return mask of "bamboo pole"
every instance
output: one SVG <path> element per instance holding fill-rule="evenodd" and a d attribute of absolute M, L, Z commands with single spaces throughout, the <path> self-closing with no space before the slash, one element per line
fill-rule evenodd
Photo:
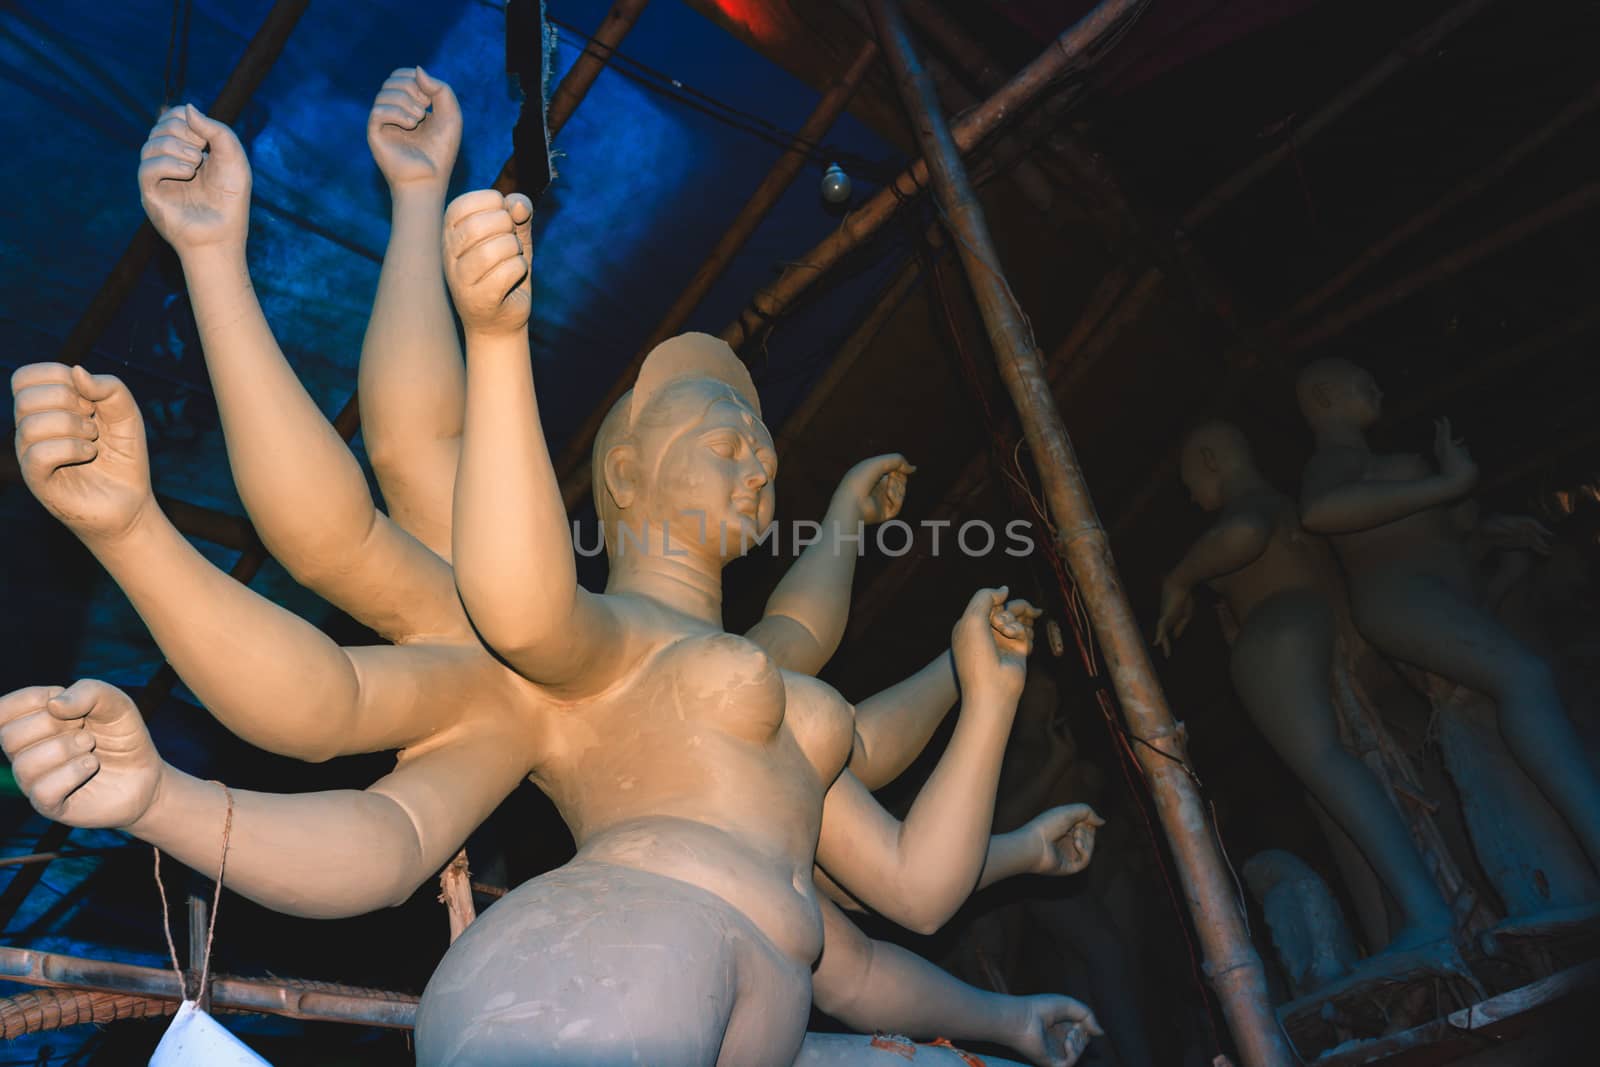
<path fill-rule="evenodd" d="M 257 979 L 218 975 L 212 982 L 212 1000 L 217 1009 L 261 1013 L 311 1021 L 360 1024 L 395 1029 L 410 1029 L 414 1026 L 417 998 L 407 994 L 295 979 Z M 164 1001 L 180 1001 L 185 993 L 178 975 L 171 969 L 95 960 L 0 945 L 0 979 L 41 987 L 134 995 Z"/>
<path fill-rule="evenodd" d="M 598 429 L 614 404 L 632 385 L 645 358 L 656 345 L 680 332 L 703 299 L 800 173 L 816 147 L 851 100 L 877 57 L 876 43 L 867 40 L 841 78 L 828 89 L 784 153 L 779 157 L 682 291 L 558 457 L 556 466 L 567 508 L 574 508 L 590 490 L 590 452 Z"/>
<path fill-rule="evenodd" d="M 546 117 L 546 128 L 551 141 L 577 109 L 623 39 L 633 27 L 650 0 L 617 0 L 551 96 Z M 514 192 L 517 186 L 514 154 L 506 160 L 492 187 L 504 193 Z"/>
<path fill-rule="evenodd" d="M 1159 228 L 1148 221 L 1149 213 L 1135 208 L 1102 156 L 1081 140 L 1054 114 L 1032 116 L 1023 123 L 1025 127 L 1037 122 L 1046 128 L 1041 143 L 1059 160 L 1088 196 L 1098 201 L 1098 209 L 1089 211 L 1089 221 L 1097 227 L 1109 251 L 1126 262 L 1148 261 L 1152 264 L 1139 279 L 1135 289 L 1144 293 L 1156 284 L 1161 272 L 1186 283 L 1195 307 L 1211 314 L 1231 331 L 1235 328 L 1235 303 L 1226 287 L 1186 240 L 1158 239 Z M 1004 73 L 985 48 L 943 9 L 927 0 L 901 0 L 904 13 L 940 50 L 946 53 L 981 91 L 992 91 L 1004 81 Z"/>
<path fill-rule="evenodd" d="M 1466 0 L 1409 37 L 1354 82 L 1298 125 L 1282 142 L 1232 175 L 1190 208 L 1179 224 L 1179 232 L 1191 232 L 1212 218 L 1225 206 L 1330 126 L 1339 118 L 1416 59 L 1432 53 L 1444 38 L 1491 5 L 1496 0 Z"/>
<path fill-rule="evenodd" d="M 1076 320 L 1072 329 L 1046 360 L 1046 375 L 1055 390 L 1066 369 L 1102 327 L 1110 328 L 1110 317 L 1129 287 L 1132 271 L 1122 266 L 1104 276 Z M 872 624 L 920 568 L 926 557 L 916 552 L 910 552 L 891 561 L 862 592 L 852 607 L 847 640 L 852 642 L 868 633 Z M 969 459 L 931 513 L 931 521 L 946 520 L 959 523 L 961 516 L 968 514 L 972 503 L 989 483 L 992 470 L 991 449 L 986 446 L 978 449 Z M 1014 427 L 1007 426 L 1007 433 L 1014 433 Z"/>
<path fill-rule="evenodd" d="M 1055 522 L 1060 546 L 1093 623 L 1155 803 L 1176 860 L 1212 983 L 1247 1067 L 1286 1067 L 1295 1061 L 1273 1013 L 1261 960 L 1250 942 L 1237 889 L 1226 868 L 1186 756 L 1184 738 L 1163 697 L 1137 623 L 1127 601 L 1084 478 L 1047 382 L 1042 358 L 1005 280 L 984 217 L 966 178 L 958 150 L 939 111 L 932 83 L 919 64 L 895 0 L 868 0 L 884 53 L 894 73 L 931 171 L 934 190 L 980 308 L 1005 383 L 1017 407 Z M 1100 21 L 1117 5 L 1105 2 L 1085 20 Z"/>
<path fill-rule="evenodd" d="M 921 158 L 865 204 L 848 215 L 840 227 L 784 271 L 776 281 L 757 292 L 744 310 L 721 332 L 721 338 L 737 350 L 753 338 L 763 325 L 785 313 L 809 288 L 833 269 L 845 256 L 880 230 L 897 212 L 902 204 L 916 197 L 928 180 L 928 162 Z M 1036 99 L 1049 86 L 1074 67 L 1089 49 L 1099 42 L 1132 11 L 1142 8 L 1149 0 L 1106 0 L 1090 15 L 1062 33 L 1047 49 L 980 105 L 958 118 L 949 128 L 956 151 L 966 154 L 1003 123 Z"/>

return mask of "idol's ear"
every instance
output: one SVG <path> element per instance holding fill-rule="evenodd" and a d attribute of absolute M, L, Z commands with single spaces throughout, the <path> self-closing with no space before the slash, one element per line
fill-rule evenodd
<path fill-rule="evenodd" d="M 640 467 L 637 448 L 632 443 L 613 446 L 606 454 L 603 461 L 603 472 L 605 488 L 618 509 L 625 510 L 632 506 L 640 489 Z"/>

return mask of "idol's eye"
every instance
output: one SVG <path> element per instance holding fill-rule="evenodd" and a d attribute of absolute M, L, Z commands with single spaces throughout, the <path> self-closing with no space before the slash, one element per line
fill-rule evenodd
<path fill-rule="evenodd" d="M 776 477 L 778 466 L 778 460 L 775 452 L 769 448 L 758 448 L 755 453 L 758 461 L 766 472 L 769 481 Z"/>
<path fill-rule="evenodd" d="M 708 436 L 705 440 L 707 447 L 715 454 L 724 459 L 732 459 L 737 455 L 739 448 L 739 442 L 737 437 L 730 433 L 717 433 Z"/>

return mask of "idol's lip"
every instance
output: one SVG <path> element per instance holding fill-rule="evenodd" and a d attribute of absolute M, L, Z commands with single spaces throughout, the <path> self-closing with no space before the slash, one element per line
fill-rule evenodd
<path fill-rule="evenodd" d="M 735 495 L 732 499 L 734 510 L 738 513 L 752 519 L 757 518 L 759 510 L 759 500 L 756 496 Z"/>

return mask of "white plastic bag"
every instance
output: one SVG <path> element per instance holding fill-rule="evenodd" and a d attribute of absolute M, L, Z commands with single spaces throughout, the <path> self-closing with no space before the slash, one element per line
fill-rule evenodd
<path fill-rule="evenodd" d="M 273 1067 L 192 1002 L 184 1000 L 149 1062 L 149 1067 Z"/>

